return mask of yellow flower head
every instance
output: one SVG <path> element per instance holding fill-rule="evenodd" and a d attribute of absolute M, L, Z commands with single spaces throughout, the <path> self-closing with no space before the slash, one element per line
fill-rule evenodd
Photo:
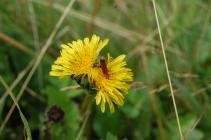
<path fill-rule="evenodd" d="M 96 99 L 96 103 L 97 105 L 101 104 L 101 111 L 105 113 L 105 103 L 107 102 L 109 106 L 111 112 L 114 112 L 114 107 L 113 103 L 114 103 L 119 106 L 122 106 L 124 103 L 124 96 L 127 92 L 128 91 L 130 82 L 132 82 L 132 78 L 133 74 L 131 70 L 131 69 L 125 67 L 126 63 L 124 59 L 126 55 L 121 55 L 114 59 L 113 59 L 108 55 L 107 59 L 106 60 L 107 62 L 105 64 L 105 58 L 104 60 L 100 60 L 100 67 L 96 67 L 92 69 L 91 73 L 91 77 L 93 81 L 94 85 L 95 88 L 97 92 Z"/>
<path fill-rule="evenodd" d="M 57 76 L 61 77 L 66 76 L 71 76 L 75 77 L 83 75 L 88 75 L 88 77 L 91 69 L 92 69 L 93 65 L 98 57 L 100 50 L 108 43 L 108 39 L 102 40 L 101 41 L 99 36 L 93 35 L 91 39 L 85 38 L 82 42 L 82 40 L 72 41 L 74 42 L 66 44 L 62 44 L 61 47 L 62 47 L 61 54 L 57 59 L 52 66 L 50 73 L 51 76 Z"/>
<path fill-rule="evenodd" d="M 74 79 L 84 88 L 90 90 L 91 93 L 93 90 L 96 95 L 96 103 L 97 105 L 101 104 L 101 112 L 105 112 L 106 103 L 108 103 L 111 112 L 114 112 L 114 104 L 121 107 L 124 103 L 124 95 L 128 92 L 130 82 L 132 82 L 132 77 L 133 75 L 131 69 L 125 67 L 126 63 L 124 59 L 126 55 L 121 55 L 114 59 L 112 59 L 108 54 L 107 58 L 99 57 L 99 54 L 102 48 L 107 45 L 109 39 L 100 40 L 99 36 L 93 35 L 91 39 L 85 38 L 82 42 L 82 40 L 73 41 L 72 43 L 68 43 L 67 45 L 63 44 L 60 46 L 62 47 L 61 54 L 57 59 L 52 66 L 50 73 L 51 76 L 60 76 L 58 77 L 70 76 Z"/>

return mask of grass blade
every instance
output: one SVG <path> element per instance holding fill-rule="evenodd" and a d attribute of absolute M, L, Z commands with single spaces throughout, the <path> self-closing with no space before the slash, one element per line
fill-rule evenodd
<path fill-rule="evenodd" d="M 168 65 L 166 56 L 163 42 L 161 33 L 160 26 L 157 13 L 155 2 L 156 1 L 152 0 L 154 10 L 156 21 L 159 34 L 160 41 L 162 50 L 162 52 L 164 60 L 166 71 L 168 79 L 170 90 L 171 95 L 174 108 L 177 121 L 177 123 L 180 135 L 180 139 L 183 140 L 184 140 L 183 134 L 182 131 L 180 122 L 178 113 L 175 99 L 173 89 L 170 75 Z"/>
<path fill-rule="evenodd" d="M 9 87 L 6 83 L 2 77 L 1 75 L 0 77 L 0 81 L 3 85 L 12 99 L 17 108 L 19 113 L 24 126 L 24 131 L 25 131 L 27 136 L 27 140 L 32 140 L 31 132 L 28 122 L 26 118 L 23 114 L 14 96 Z M 0 132 L 1 134 L 1 130 Z"/>

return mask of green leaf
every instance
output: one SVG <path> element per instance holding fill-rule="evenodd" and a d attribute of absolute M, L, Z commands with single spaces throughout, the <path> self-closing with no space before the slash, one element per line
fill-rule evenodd
<path fill-rule="evenodd" d="M 186 139 L 187 140 L 201 140 L 203 137 L 203 132 L 202 132 L 199 130 L 195 128 L 191 131 L 191 129 L 194 123 L 197 119 L 196 115 L 194 114 L 188 114 L 181 116 L 180 114 L 180 121 L 182 130 Z M 180 140 L 176 118 L 173 119 L 167 122 L 167 124 L 169 128 L 169 134 L 168 132 L 169 139 L 174 140 Z"/>
<path fill-rule="evenodd" d="M 104 113 L 101 112 L 99 107 L 97 113 L 95 116 L 94 121 L 95 119 L 93 126 L 94 124 L 94 129 L 98 137 L 99 136 L 101 138 L 106 138 L 106 136 L 108 131 L 115 135 L 120 135 L 126 129 L 126 125 L 122 125 L 125 124 L 124 118 L 122 113 L 121 113 L 117 110 L 116 109 L 115 113 L 111 113 L 108 111 Z"/>
<path fill-rule="evenodd" d="M 109 132 L 108 131 L 106 138 L 106 140 L 118 140 L 118 138 L 114 135 Z"/>

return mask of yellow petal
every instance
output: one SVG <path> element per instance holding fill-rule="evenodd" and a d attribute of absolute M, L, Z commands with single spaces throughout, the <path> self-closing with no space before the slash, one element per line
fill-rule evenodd
<path fill-rule="evenodd" d="M 101 40 L 98 46 L 98 48 L 97 53 L 98 53 L 108 44 L 109 40 L 110 39 L 106 39 L 102 41 Z"/>
<path fill-rule="evenodd" d="M 101 103 L 101 110 L 104 114 L 105 110 L 105 102 L 103 100 Z"/>
<path fill-rule="evenodd" d="M 115 111 L 114 106 L 112 102 L 108 96 L 106 94 L 105 96 L 107 101 L 110 109 L 110 112 L 114 113 L 113 112 Z"/>
<path fill-rule="evenodd" d="M 97 93 L 96 98 L 96 105 L 99 105 L 101 101 L 101 94 L 99 93 Z"/>

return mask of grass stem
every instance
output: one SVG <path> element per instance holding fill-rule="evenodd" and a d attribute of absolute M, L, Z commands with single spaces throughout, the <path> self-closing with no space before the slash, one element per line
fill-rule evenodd
<path fill-rule="evenodd" d="M 184 140 L 183 134 L 182 131 L 180 122 L 178 113 L 175 99 L 174 94 L 174 93 L 173 89 L 170 75 L 167 61 L 165 50 L 162 38 L 161 29 L 160 31 L 160 26 L 157 13 L 155 1 L 153 0 L 152 1 L 154 10 L 156 21 L 159 34 L 160 41 L 162 50 L 163 57 L 164 59 L 165 67 L 168 79 L 170 90 L 171 95 L 173 103 L 174 108 L 177 121 L 177 123 L 180 135 L 180 139 L 183 140 Z"/>

